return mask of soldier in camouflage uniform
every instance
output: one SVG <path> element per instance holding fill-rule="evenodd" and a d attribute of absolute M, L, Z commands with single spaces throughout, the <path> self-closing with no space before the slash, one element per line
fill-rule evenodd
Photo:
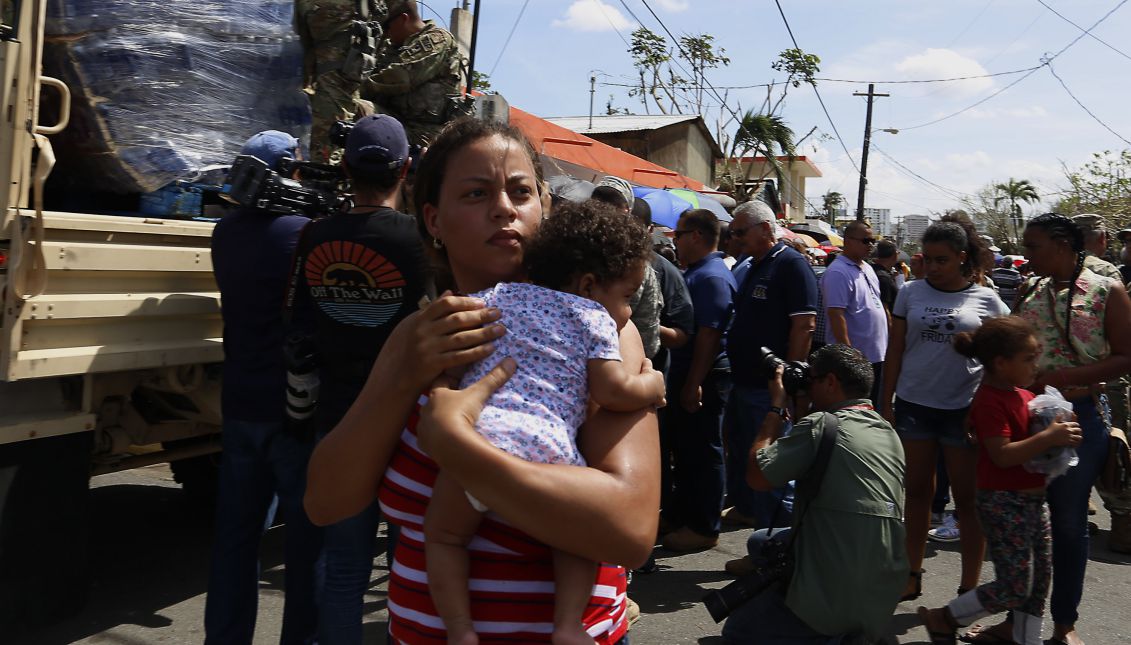
<path fill-rule="evenodd" d="M 390 114 L 402 122 L 408 134 L 410 144 L 427 146 L 447 122 L 460 115 L 458 104 L 464 83 L 465 61 L 452 34 L 431 21 L 422 20 L 415 0 L 388 0 L 388 17 L 384 22 L 385 34 L 392 47 L 386 47 L 373 73 L 362 81 L 361 96 L 373 102 L 380 111 Z"/>
<path fill-rule="evenodd" d="M 295 29 L 304 46 L 304 90 L 309 96 L 312 115 L 312 127 L 310 140 L 311 160 L 323 163 L 338 162 L 341 151 L 329 142 L 329 131 L 337 120 L 352 121 L 359 109 L 364 109 L 365 102 L 359 100 L 359 87 L 363 75 L 373 68 L 375 51 L 366 51 L 370 46 L 358 30 L 367 25 L 372 31 L 371 38 L 378 43 L 381 38 L 380 24 L 387 15 L 385 0 L 296 0 L 294 12 Z M 368 63 L 360 60 L 367 57 Z"/>
<path fill-rule="evenodd" d="M 1102 216 L 1095 214 L 1081 214 L 1071 218 L 1084 230 L 1086 255 L 1083 266 L 1097 275 L 1112 278 L 1123 284 L 1122 275 L 1116 266 L 1100 258 L 1107 250 L 1107 240 L 1106 223 Z M 1113 494 L 1101 490 L 1100 494 L 1105 506 L 1112 516 L 1111 532 L 1109 536 L 1109 549 L 1116 552 L 1131 553 L 1131 493 Z M 1128 381 L 1126 377 L 1109 381 L 1105 388 L 1110 408 L 1113 426 L 1129 431 Z"/>

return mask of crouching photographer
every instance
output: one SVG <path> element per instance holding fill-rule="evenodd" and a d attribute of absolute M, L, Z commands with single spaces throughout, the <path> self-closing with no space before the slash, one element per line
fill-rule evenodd
<path fill-rule="evenodd" d="M 717 620 L 730 613 L 722 633 L 727 643 L 819 643 L 866 642 L 881 638 L 901 595 L 908 573 L 902 518 L 904 502 L 904 452 L 896 433 L 868 402 L 873 380 L 872 366 L 859 351 L 836 343 L 823 347 L 810 357 L 807 388 L 816 412 L 796 422 L 788 436 L 782 436 L 787 395 L 780 364 L 768 386 L 772 404 L 747 460 L 747 481 L 755 490 L 766 491 L 796 479 L 794 519 L 792 528 L 756 531 L 748 541 L 751 573 L 706 599 Z"/>

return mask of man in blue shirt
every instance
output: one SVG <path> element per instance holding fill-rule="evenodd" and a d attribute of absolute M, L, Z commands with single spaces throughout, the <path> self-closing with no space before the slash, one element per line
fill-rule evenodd
<path fill-rule="evenodd" d="M 731 319 L 736 283 L 717 249 L 720 231 L 719 222 L 709 210 L 698 209 L 685 212 L 679 219 L 675 233 L 675 244 L 681 262 L 686 268 L 684 277 L 692 302 L 696 328 L 694 337 L 684 346 L 673 350 L 668 387 L 668 406 L 662 411 L 666 417 L 661 436 L 664 454 L 673 461 L 670 477 L 664 484 L 662 503 L 663 520 L 678 528 L 664 537 L 663 546 L 670 550 L 684 552 L 709 548 L 717 544 L 725 481 L 721 425 L 731 387 L 730 370 L 723 347 L 723 337 Z M 668 475 L 668 466 L 665 462 L 663 472 Z"/>
<path fill-rule="evenodd" d="M 727 348 L 733 374 L 734 388 L 728 412 L 728 500 L 732 507 L 726 511 L 727 522 L 768 528 L 779 499 L 790 497 L 788 486 L 769 492 L 754 492 L 746 482 L 745 473 L 748 454 L 769 407 L 768 376 L 762 368 L 758 350 L 763 346 L 785 360 L 807 360 L 817 311 L 817 290 L 815 276 L 806 259 L 795 250 L 777 239 L 776 215 L 763 201 L 755 200 L 739 205 L 730 227 L 731 235 L 742 243 L 742 252 L 751 256 L 751 264 L 736 295 L 734 321 L 728 334 Z M 778 526 L 787 525 L 788 516 L 778 517 Z"/>
<path fill-rule="evenodd" d="M 286 423 L 286 372 L 283 346 L 287 330 L 282 321 L 283 304 L 294 251 L 302 230 L 310 220 L 303 216 L 242 207 L 229 212 L 215 227 L 212 240 L 212 262 L 221 297 L 224 328 L 224 360 L 222 397 L 223 441 L 211 568 L 205 612 L 205 644 L 251 644 L 254 635 L 259 587 L 258 547 L 273 498 L 278 495 L 279 509 L 286 521 L 286 598 L 280 642 L 284 644 L 314 642 L 318 620 L 315 602 L 315 565 L 321 549 L 321 533 L 309 521 L 302 505 L 307 464 L 313 448 L 313 437 L 288 431 Z M 296 158 L 298 140 L 284 132 L 266 131 L 252 136 L 240 153 L 256 157 L 274 169 L 282 158 Z"/>

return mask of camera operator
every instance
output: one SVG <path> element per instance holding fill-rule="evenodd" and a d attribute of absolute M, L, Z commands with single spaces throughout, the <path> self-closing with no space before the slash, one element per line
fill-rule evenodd
<path fill-rule="evenodd" d="M 306 217 L 269 208 L 245 206 L 229 210 L 214 229 L 211 245 L 213 269 L 222 300 L 224 365 L 221 401 L 223 418 L 222 451 L 211 566 L 205 610 L 205 643 L 250 644 L 253 640 L 259 590 L 258 548 L 274 495 L 278 495 L 278 509 L 286 521 L 285 598 L 281 643 L 311 642 L 316 636 L 315 566 L 321 546 L 321 531 L 311 524 L 302 506 L 307 466 L 313 447 L 313 438 L 288 431 L 286 412 L 286 371 L 283 345 L 288 329 L 280 321 L 291 258 L 302 230 L 311 221 Z M 297 160 L 300 142 L 285 132 L 270 130 L 253 135 L 240 151 L 271 173 L 281 170 L 284 160 Z"/>
<path fill-rule="evenodd" d="M 347 133 L 342 164 L 354 190 L 353 208 L 310 223 L 296 254 L 295 293 L 296 317 L 314 320 L 313 339 L 320 378 L 319 399 L 314 413 L 319 439 L 336 426 L 362 390 L 376 358 L 394 327 L 417 308 L 426 291 L 426 259 L 414 218 L 395 210 L 411 162 L 406 132 L 398 120 L 385 114 L 362 117 Z M 364 592 L 369 588 L 379 513 L 375 500 L 365 511 L 325 528 L 325 578 L 320 601 L 320 643 L 361 643 Z"/>
<path fill-rule="evenodd" d="M 857 350 L 836 343 L 822 348 L 811 356 L 808 390 L 815 409 L 832 413 L 840 425 L 818 491 L 811 490 L 805 483 L 822 476 L 811 471 L 827 421 L 823 411 L 798 420 L 787 437 L 782 435 L 787 398 L 780 365 L 769 385 L 772 406 L 762 425 L 747 463 L 747 480 L 753 489 L 765 491 L 797 479 L 793 529 L 773 533 L 776 540 L 790 534 L 795 565 L 788 586 L 773 585 L 733 611 L 722 632 L 728 643 L 823 643 L 834 637 L 847 636 L 873 640 L 881 637 L 897 604 L 908 574 L 902 519 L 904 500 L 904 454 L 899 438 L 868 401 L 873 379 L 872 364 Z M 766 539 L 764 529 L 753 534 L 747 546 L 755 563 Z"/>

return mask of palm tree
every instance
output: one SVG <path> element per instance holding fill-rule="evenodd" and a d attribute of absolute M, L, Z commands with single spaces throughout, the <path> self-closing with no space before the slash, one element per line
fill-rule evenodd
<path fill-rule="evenodd" d="M 764 156 L 781 186 L 784 172 L 778 158 L 779 154 L 788 157 L 791 162 L 795 154 L 794 133 L 780 116 L 757 113 L 749 109 L 743 116 L 733 140 L 731 157 L 743 157 L 751 154 Z M 736 182 L 736 191 L 746 192 L 745 184 L 749 182 L 753 164 L 747 164 L 742 182 Z"/>
<path fill-rule="evenodd" d="M 841 193 L 834 191 L 828 191 L 823 197 L 823 208 L 828 218 L 829 226 L 835 226 L 835 210 L 846 202 Z"/>
<path fill-rule="evenodd" d="M 999 195 L 998 200 L 1008 200 L 1010 204 L 1010 215 L 1015 239 L 1019 237 L 1019 232 L 1022 219 L 1021 207 L 1017 202 L 1033 203 L 1039 201 L 1039 196 L 1034 185 L 1028 179 L 1016 180 L 1011 178 L 1005 183 L 994 184 L 994 189 Z"/>

